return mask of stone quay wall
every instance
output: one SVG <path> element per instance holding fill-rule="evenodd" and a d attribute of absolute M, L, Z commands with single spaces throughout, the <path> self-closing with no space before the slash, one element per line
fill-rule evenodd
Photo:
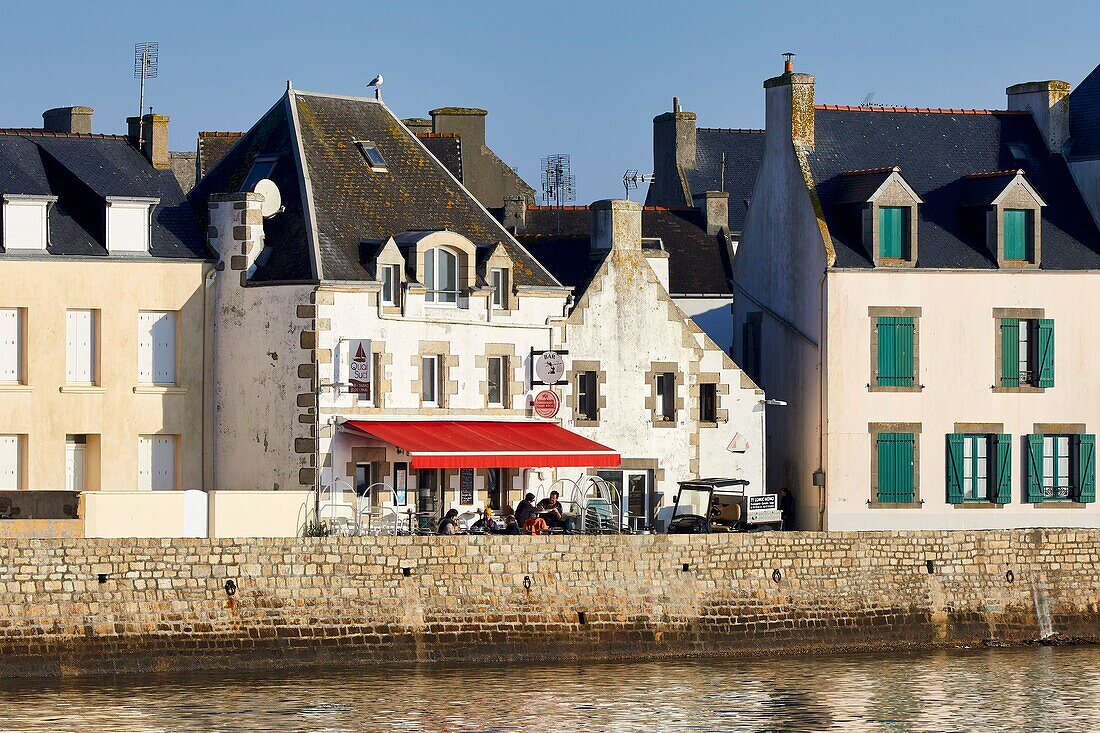
<path fill-rule="evenodd" d="M 697 536 L 400 537 L 215 540 L 0 540 L 0 676 L 29 676 L 335 664 L 803 653 L 987 644 L 1018 644 L 1053 634 L 1080 640 L 1100 640 L 1100 531 L 1038 529 L 970 532 L 776 533 Z"/>

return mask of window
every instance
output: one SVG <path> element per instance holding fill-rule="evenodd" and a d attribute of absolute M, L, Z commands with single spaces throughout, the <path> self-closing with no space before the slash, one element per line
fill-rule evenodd
<path fill-rule="evenodd" d="M 66 435 L 66 491 L 85 491 L 87 487 L 86 482 L 87 458 L 87 435 Z"/>
<path fill-rule="evenodd" d="M 675 374 L 670 372 L 656 374 L 657 418 L 663 421 L 674 421 L 676 417 L 675 401 L 676 397 L 676 389 Z"/>
<path fill-rule="evenodd" d="M 3 198 L 3 244 L 6 250 L 45 250 L 49 242 L 48 231 L 48 217 L 49 205 L 52 199 L 30 199 L 6 194 Z"/>
<path fill-rule="evenodd" d="M 399 507 L 407 505 L 408 467 L 408 462 L 395 462 L 393 469 L 393 485 L 394 499 Z"/>
<path fill-rule="evenodd" d="M 421 360 L 421 401 L 426 406 L 439 406 L 439 356 L 423 356 Z"/>
<path fill-rule="evenodd" d="M 585 371 L 577 374 L 577 413 L 582 420 L 594 421 L 598 420 L 598 406 L 597 371 Z"/>
<path fill-rule="evenodd" d="M 1045 501 L 1070 500 L 1081 502 L 1095 502 L 1095 435 L 1089 434 L 1066 435 L 1046 434 L 1032 434 L 1027 437 L 1028 501 L 1037 503 Z"/>
<path fill-rule="evenodd" d="M 914 463 L 915 433 L 878 433 L 876 437 L 877 467 L 877 502 L 882 503 L 913 503 L 915 498 Z"/>
<path fill-rule="evenodd" d="M 441 248 L 431 248 L 425 252 L 425 269 L 426 301 L 432 303 L 457 303 L 458 295 L 458 257 L 454 252 Z"/>
<path fill-rule="evenodd" d="M 915 387 L 914 345 L 915 341 L 915 322 L 913 317 L 878 317 L 876 322 L 877 354 L 876 385 L 882 387 Z"/>
<path fill-rule="evenodd" d="M 1006 209 L 1003 213 L 1004 228 L 1003 232 L 1004 244 L 1004 260 L 1027 261 L 1033 260 L 1033 225 L 1034 215 L 1031 210 L 1022 209 Z"/>
<path fill-rule="evenodd" d="M 138 328 L 138 380 L 140 384 L 176 385 L 176 336 L 177 332 L 175 312 L 140 312 Z"/>
<path fill-rule="evenodd" d="M 23 382 L 23 356 L 22 352 L 23 342 L 22 310 L 17 308 L 2 308 L 0 312 L 0 384 L 18 384 Z"/>
<path fill-rule="evenodd" d="M 68 310 L 66 328 L 66 383 L 91 385 L 96 383 L 96 330 L 97 312 L 92 310 Z"/>
<path fill-rule="evenodd" d="M 973 502 L 993 502 L 1004 505 L 1011 501 L 1011 436 L 1006 434 L 948 434 L 947 439 L 947 480 L 948 502 L 954 504 Z"/>
<path fill-rule="evenodd" d="M 700 422 L 709 423 L 717 423 L 717 384 L 711 383 L 703 383 L 699 385 L 699 418 Z"/>
<path fill-rule="evenodd" d="M 1054 321 L 1050 319 L 1033 319 L 1001 318 L 1000 323 L 1001 357 L 1000 386 L 1011 388 L 1027 386 L 1045 388 L 1054 387 Z"/>
<path fill-rule="evenodd" d="M 373 172 L 384 172 L 388 171 L 386 162 L 375 143 L 370 141 L 355 141 L 356 146 Z"/>
<path fill-rule="evenodd" d="M 0 491 L 9 491 L 20 490 L 22 486 L 22 436 L 16 435 L 0 435 Z"/>
<path fill-rule="evenodd" d="M 909 211 L 907 207 L 879 207 L 880 220 L 879 237 L 879 257 L 887 259 L 909 259 Z"/>
<path fill-rule="evenodd" d="M 380 267 L 381 293 L 381 301 L 383 305 L 397 305 L 398 301 L 398 293 L 400 285 L 400 277 L 399 270 L 397 265 L 384 265 Z"/>
<path fill-rule="evenodd" d="M 489 507 L 495 511 L 499 511 L 502 507 L 503 501 L 502 469 L 498 468 L 490 468 L 486 470 L 486 481 L 487 503 Z"/>
<path fill-rule="evenodd" d="M 763 386 L 761 380 L 762 321 L 763 312 L 753 312 L 748 314 L 747 320 L 742 329 L 742 354 L 741 367 L 757 386 Z"/>
<path fill-rule="evenodd" d="M 356 495 L 360 497 L 368 496 L 368 503 L 372 503 L 371 499 L 368 495 L 370 487 L 373 483 L 373 465 L 370 463 L 357 463 L 355 469 L 354 483 Z"/>
<path fill-rule="evenodd" d="M 107 248 L 109 252 L 148 252 L 150 239 L 150 210 L 157 203 L 157 199 L 132 199 L 118 200 L 109 198 L 107 206 Z"/>
<path fill-rule="evenodd" d="M 488 402 L 490 407 L 503 407 L 505 402 L 505 389 L 504 385 L 505 367 L 505 358 L 500 356 L 488 358 L 487 374 L 488 380 L 487 388 L 488 394 Z"/>
<path fill-rule="evenodd" d="M 506 271 L 501 268 L 493 268 L 490 273 L 490 283 L 492 291 L 492 306 L 495 308 L 504 308 L 506 303 Z"/>
<path fill-rule="evenodd" d="M 144 435 L 139 437 L 138 458 L 138 490 L 176 490 L 177 484 L 176 459 L 178 436 L 168 435 Z"/>
<path fill-rule="evenodd" d="M 256 184 L 261 180 L 270 178 L 278 160 L 277 156 L 259 156 L 254 161 L 241 187 L 241 191 L 248 192 L 252 192 L 255 188 Z"/>

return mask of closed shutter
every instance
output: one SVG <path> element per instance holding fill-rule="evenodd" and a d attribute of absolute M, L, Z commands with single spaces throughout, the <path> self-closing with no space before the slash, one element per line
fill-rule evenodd
<path fill-rule="evenodd" d="M 112 204 L 108 209 L 108 251 L 113 252 L 148 252 L 149 223 L 149 207 L 145 205 L 131 206 Z"/>
<path fill-rule="evenodd" d="M 140 312 L 138 328 L 138 381 L 142 384 L 149 384 L 153 382 L 153 325 L 158 314 L 147 312 Z"/>
<path fill-rule="evenodd" d="M 0 382 L 17 383 L 21 381 L 21 335 L 20 310 L 12 308 L 13 309 L 0 309 Z"/>
<path fill-rule="evenodd" d="M 1042 388 L 1049 388 L 1054 387 L 1055 379 L 1054 345 L 1054 321 L 1050 319 L 1039 319 L 1038 324 L 1038 355 L 1037 360 L 1038 386 Z"/>
<path fill-rule="evenodd" d="M 4 230 L 4 247 L 8 250 L 45 250 L 47 246 L 47 204 L 38 202 L 25 202 L 17 203 L 9 201 L 3 206 Z"/>
<path fill-rule="evenodd" d="M 1028 231 L 1026 210 L 1005 210 L 1003 215 L 1004 225 L 1004 260 L 1027 260 L 1027 237 Z"/>
<path fill-rule="evenodd" d="M 882 503 L 908 503 L 914 500 L 913 449 L 914 437 L 913 433 L 879 433 L 878 438 L 878 501 Z"/>
<path fill-rule="evenodd" d="M 73 384 L 92 384 L 95 380 L 95 321 L 94 312 L 90 310 L 67 310 L 66 381 Z"/>
<path fill-rule="evenodd" d="M 176 385 L 176 314 L 171 312 L 157 313 L 152 329 L 152 352 L 153 380 L 156 384 L 165 385 Z"/>
<path fill-rule="evenodd" d="M 878 386 L 913 386 L 915 382 L 914 355 L 914 319 L 906 317 L 879 317 L 877 321 L 877 364 L 878 368 L 877 381 Z"/>
<path fill-rule="evenodd" d="M 1005 318 L 1000 320 L 1001 338 L 1001 387 L 1020 387 L 1020 375 L 1019 330 L 1021 326 L 1020 320 L 1015 318 Z M 1026 321 L 1023 326 L 1026 328 Z"/>
<path fill-rule="evenodd" d="M 1027 478 L 1028 502 L 1043 502 L 1042 476 L 1043 458 L 1043 434 L 1032 434 L 1027 436 L 1027 447 L 1028 451 L 1027 464 Z"/>
<path fill-rule="evenodd" d="M 998 434 L 993 436 L 994 446 L 993 454 L 995 462 L 993 477 L 993 501 L 998 504 L 1007 504 L 1011 502 L 1012 488 L 1011 480 L 1012 466 L 1011 435 L 1007 434 Z"/>
<path fill-rule="evenodd" d="M 174 436 L 153 436 L 152 459 L 152 490 L 176 490 L 176 441 Z"/>
<path fill-rule="evenodd" d="M 901 207 L 881 207 L 880 212 L 880 257 L 884 258 L 899 259 L 905 257 L 905 218 L 906 210 Z"/>
<path fill-rule="evenodd" d="M 961 504 L 964 500 L 964 496 L 962 483 L 963 479 L 963 452 L 964 434 L 947 434 L 946 439 L 946 469 L 947 501 L 952 504 Z"/>
<path fill-rule="evenodd" d="M 19 436 L 13 435 L 0 435 L 0 490 L 7 491 L 20 490 L 20 455 Z"/>
<path fill-rule="evenodd" d="M 1096 450 L 1094 434 L 1082 434 L 1077 437 L 1077 501 L 1085 503 L 1095 502 L 1096 498 L 1095 484 L 1096 480 L 1096 463 L 1095 456 Z"/>

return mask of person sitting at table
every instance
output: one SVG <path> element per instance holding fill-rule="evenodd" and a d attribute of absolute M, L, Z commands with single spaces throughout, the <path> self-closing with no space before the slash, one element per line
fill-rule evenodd
<path fill-rule="evenodd" d="M 493 517 L 493 513 L 491 507 L 486 507 L 482 516 L 475 523 L 471 525 L 470 529 L 474 531 L 481 531 L 487 534 L 493 533 L 496 529 L 496 523 Z"/>
<path fill-rule="evenodd" d="M 445 515 L 438 528 L 437 534 L 442 535 L 452 535 L 456 534 L 457 526 L 457 518 L 459 514 L 458 510 L 451 508 Z"/>
<path fill-rule="evenodd" d="M 555 528 L 568 529 L 568 524 L 564 517 L 564 513 L 563 508 L 559 500 L 559 493 L 556 491 L 551 491 L 549 496 L 538 503 L 537 507 L 539 514 L 544 520 L 550 528 Z"/>
<path fill-rule="evenodd" d="M 515 512 L 515 516 L 518 526 L 523 527 L 528 520 L 534 517 L 538 514 L 538 510 L 535 505 L 535 495 L 531 493 L 527 493 L 524 498 L 517 507 Z"/>
<path fill-rule="evenodd" d="M 505 518 L 505 524 L 504 529 L 499 532 L 500 534 L 509 535 L 518 535 L 522 533 L 514 515 L 507 515 Z"/>

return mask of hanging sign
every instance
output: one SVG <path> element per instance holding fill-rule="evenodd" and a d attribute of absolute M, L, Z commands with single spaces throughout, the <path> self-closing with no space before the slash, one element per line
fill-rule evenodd
<path fill-rule="evenodd" d="M 746 437 L 739 432 L 737 432 L 727 447 L 728 452 L 739 453 L 747 452 L 750 446 Z"/>
<path fill-rule="evenodd" d="M 349 351 L 350 357 L 349 368 L 348 391 L 353 394 L 371 395 L 372 369 L 371 340 L 367 339 L 354 339 L 349 341 Z"/>
<path fill-rule="evenodd" d="M 565 367 L 562 353 L 555 351 L 546 351 L 533 357 L 534 367 L 534 374 L 537 381 L 545 385 L 555 385 L 563 379 L 565 372 Z"/>
<path fill-rule="evenodd" d="M 459 503 L 463 505 L 470 505 L 474 504 L 474 469 L 470 468 L 460 468 L 459 495 Z"/>
<path fill-rule="evenodd" d="M 533 404 L 533 408 L 536 414 L 543 418 L 551 419 L 557 416 L 560 408 L 560 398 L 557 393 L 552 390 L 542 390 L 534 397 Z"/>

